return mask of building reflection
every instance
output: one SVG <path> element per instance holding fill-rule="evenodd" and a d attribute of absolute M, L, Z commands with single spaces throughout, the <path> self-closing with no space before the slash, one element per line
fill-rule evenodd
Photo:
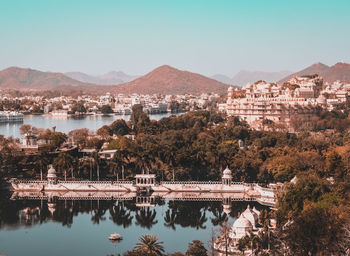
<path fill-rule="evenodd" d="M 116 225 L 125 228 L 136 225 L 146 229 L 150 229 L 155 225 L 159 223 L 170 229 L 176 230 L 177 227 L 189 227 L 197 229 L 206 229 L 209 222 L 214 226 L 218 226 L 229 217 L 235 218 L 239 212 L 244 211 L 248 204 L 259 209 L 268 209 L 269 208 L 253 201 L 234 201 L 229 198 L 222 198 L 219 200 L 210 200 L 208 196 L 194 200 L 179 197 L 172 199 L 165 198 L 158 196 L 134 196 L 129 195 L 114 197 L 95 197 L 92 195 L 80 195 L 75 198 L 69 197 L 49 195 L 38 192 L 28 194 L 0 195 L 0 228 L 11 228 L 15 229 L 23 226 L 38 225 L 48 222 L 58 222 L 67 227 L 71 227 L 74 222 L 74 218 L 81 214 L 91 214 L 91 223 L 98 224 L 104 221 L 110 220 Z"/>

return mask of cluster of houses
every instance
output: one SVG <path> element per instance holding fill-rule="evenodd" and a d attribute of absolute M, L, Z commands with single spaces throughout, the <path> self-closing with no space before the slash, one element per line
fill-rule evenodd
<path fill-rule="evenodd" d="M 211 102 L 216 102 L 220 95 L 215 94 L 209 94 L 193 95 L 189 94 L 183 95 L 165 95 L 155 94 L 151 95 L 133 94 L 128 95 L 124 94 L 117 94 L 113 95 L 109 93 L 105 95 L 99 96 L 87 95 L 83 95 L 75 97 L 67 96 L 62 96 L 50 98 L 47 98 L 43 96 L 33 96 L 13 97 L 8 94 L 4 94 L 0 95 L 0 102 L 15 102 L 21 105 L 21 112 L 28 113 L 39 113 L 50 114 L 55 117 L 66 117 L 73 114 L 82 114 L 73 108 L 78 103 L 84 107 L 84 114 L 96 114 L 101 113 L 101 108 L 106 105 L 110 106 L 112 110 L 115 114 L 126 115 L 130 115 L 132 110 L 132 106 L 136 104 L 141 104 L 145 112 L 149 114 L 155 114 L 171 112 L 182 112 L 205 108 Z"/>
<path fill-rule="evenodd" d="M 90 148 L 80 149 L 76 144 L 74 140 L 74 135 L 68 135 L 68 140 L 59 148 L 55 152 L 50 153 L 68 152 L 74 155 L 76 155 L 82 158 L 86 157 L 90 157 L 94 154 L 97 153 L 101 159 L 109 160 L 113 158 L 117 150 L 107 150 L 108 142 L 103 145 L 101 150 L 91 149 Z M 34 134 L 30 132 L 23 134 L 21 143 L 17 144 L 20 151 L 27 155 L 39 153 L 41 147 L 43 147 L 51 142 L 47 140 L 42 138 L 38 134 Z M 87 138 L 96 138 L 101 139 L 101 137 L 92 131 Z"/>
<path fill-rule="evenodd" d="M 0 123 L 17 122 L 22 122 L 23 120 L 23 114 L 18 112 L 10 111 L 0 111 Z"/>
<path fill-rule="evenodd" d="M 219 105 L 219 109 L 226 112 L 229 116 L 237 116 L 244 120 L 253 127 L 259 129 L 263 120 L 268 120 L 276 123 L 285 124 L 288 126 L 293 116 L 300 115 L 311 117 L 314 113 L 317 106 L 329 110 L 333 110 L 337 105 L 346 101 L 350 92 L 350 84 L 344 83 L 337 81 L 332 84 L 324 83 L 322 78 L 316 75 L 311 76 L 306 76 L 294 77 L 284 84 L 270 83 L 263 81 L 258 81 L 253 84 L 249 83 L 242 88 L 245 94 L 245 97 L 236 97 L 235 89 L 231 86 L 228 91 L 227 103 Z"/>

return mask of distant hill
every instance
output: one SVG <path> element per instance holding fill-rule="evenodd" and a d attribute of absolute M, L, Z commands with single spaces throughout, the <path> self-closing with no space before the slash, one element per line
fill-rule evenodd
<path fill-rule="evenodd" d="M 199 74 L 186 71 L 179 70 L 167 65 L 163 65 L 155 69 L 149 73 L 130 82 L 114 86 L 116 92 L 125 93 L 158 94 L 156 93 L 165 94 L 196 94 L 213 92 L 214 93 L 226 93 L 229 85 L 217 81 Z"/>
<path fill-rule="evenodd" d="M 318 62 L 300 71 L 289 75 L 278 81 L 278 83 L 283 83 L 287 81 L 296 76 L 310 75 L 315 74 L 321 75 L 321 73 L 322 73 L 328 69 L 330 67 L 322 63 Z"/>
<path fill-rule="evenodd" d="M 233 82 L 231 78 L 225 75 L 219 74 L 217 74 L 210 77 L 211 78 L 220 82 L 227 84 L 233 84 Z"/>
<path fill-rule="evenodd" d="M 121 71 L 112 71 L 105 74 L 96 76 L 89 75 L 81 72 L 69 72 L 63 74 L 65 75 L 80 82 L 89 83 L 103 85 L 113 85 L 125 83 L 133 80 L 137 78 L 139 76 L 128 75 Z"/>
<path fill-rule="evenodd" d="M 16 89 L 35 90 L 42 89 L 46 90 L 55 89 L 59 89 L 61 90 L 73 88 L 85 88 L 93 85 L 80 82 L 64 75 L 65 74 L 60 73 L 44 72 L 26 68 L 11 67 L 0 71 L 0 88 L 7 89 Z"/>
<path fill-rule="evenodd" d="M 339 62 L 320 73 L 319 75 L 323 77 L 324 81 L 329 82 L 327 83 L 332 83 L 337 80 L 339 80 L 345 82 L 350 82 L 350 64 L 341 62 Z"/>
<path fill-rule="evenodd" d="M 287 71 L 273 72 L 253 71 L 249 71 L 243 70 L 239 72 L 232 78 L 230 78 L 227 76 L 218 74 L 211 77 L 212 78 L 218 81 L 234 85 L 238 85 L 242 86 L 247 84 L 248 83 L 253 83 L 259 80 L 263 80 L 271 82 L 276 82 L 284 77 L 285 77 L 291 74 L 293 72 Z"/>

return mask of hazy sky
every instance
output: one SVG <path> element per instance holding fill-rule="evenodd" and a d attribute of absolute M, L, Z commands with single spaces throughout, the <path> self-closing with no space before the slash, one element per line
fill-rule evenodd
<path fill-rule="evenodd" d="M 226 0 L 175 0 L 171 1 L 161 0 L 98 0 L 94 1 L 54 0 L 0 0 L 0 69 L 12 66 L 29 67 L 45 71 L 79 71 L 95 74 L 103 73 L 113 70 L 121 70 L 133 74 L 143 74 L 163 64 L 208 75 L 220 73 L 232 76 L 241 69 L 269 71 L 289 70 L 296 71 L 318 61 L 332 65 L 339 61 L 350 62 L 350 0 Z"/>

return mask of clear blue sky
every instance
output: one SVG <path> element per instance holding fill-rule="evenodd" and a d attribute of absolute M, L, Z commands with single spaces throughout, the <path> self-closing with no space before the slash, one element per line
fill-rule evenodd
<path fill-rule="evenodd" d="M 232 76 L 241 69 L 269 71 L 289 70 L 295 71 L 318 61 L 332 65 L 339 61 L 350 62 L 350 0 L 344 0 L 211 0 L 168 0 L 98 0 L 94 1 L 84 0 L 0 0 L 0 69 L 12 66 L 29 67 L 45 71 L 80 71 L 95 74 L 103 73 L 112 70 L 121 70 L 133 74 L 143 74 L 160 65 L 167 64 L 178 68 L 209 75 L 220 73 Z"/>

